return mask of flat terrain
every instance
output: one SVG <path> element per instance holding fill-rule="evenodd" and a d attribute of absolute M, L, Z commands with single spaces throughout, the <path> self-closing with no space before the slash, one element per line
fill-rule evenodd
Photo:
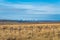
<path fill-rule="evenodd" d="M 60 40 L 60 23 L 0 23 L 0 40 Z"/>

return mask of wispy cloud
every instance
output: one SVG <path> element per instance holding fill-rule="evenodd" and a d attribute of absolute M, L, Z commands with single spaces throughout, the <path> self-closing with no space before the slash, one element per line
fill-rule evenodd
<path fill-rule="evenodd" d="M 25 13 L 26 12 L 28 14 L 60 14 L 60 7 L 57 6 L 56 8 L 56 5 L 48 4 L 50 5 L 40 5 L 36 6 L 38 5 L 26 4 L 12 4 L 0 3 L 0 6 L 5 7 L 3 8 L 0 7 L 1 12 L 2 11 L 6 11 L 6 9 L 8 13 L 8 9 L 11 13 L 11 10 L 16 12 L 17 11 L 21 12 L 21 9 L 23 12 L 23 9 Z"/>
<path fill-rule="evenodd" d="M 56 3 L 53 3 L 53 2 L 52 3 L 48 3 L 48 2 L 36 2 L 37 0 L 35 0 L 35 1 L 30 3 L 29 2 L 21 2 L 21 1 L 20 2 L 16 2 L 17 0 L 15 0 L 15 2 L 12 1 L 12 0 L 10 0 L 10 2 L 5 0 L 0 0 L 0 18 L 6 18 L 7 19 L 8 18 L 8 19 L 24 19 L 24 20 L 28 20 L 29 19 L 29 20 L 32 20 L 33 19 L 45 20 L 45 19 L 49 19 L 50 20 L 51 19 L 51 20 L 56 18 L 58 20 L 60 15 L 53 15 L 53 14 L 60 14 L 60 2 L 57 2 L 55 1 Z M 41 14 L 43 14 L 42 16 Z M 56 16 L 58 16 L 58 18 Z M 1 16 L 1 15 L 3 15 Z M 52 1 L 52 0 L 51 1 Z M 12 1 L 12 2 L 11 1 Z M 4 15 L 5 14 L 5 15 Z M 52 14 L 52 15 L 51 15 Z M 14 16 L 13 16 L 14 15 Z M 54 16 L 54 17 L 53 16 Z"/>

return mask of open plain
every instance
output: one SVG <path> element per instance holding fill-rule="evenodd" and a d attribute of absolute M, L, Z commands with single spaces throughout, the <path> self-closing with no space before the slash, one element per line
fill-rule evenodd
<path fill-rule="evenodd" d="M 0 40 L 60 40 L 60 23 L 0 23 Z"/>

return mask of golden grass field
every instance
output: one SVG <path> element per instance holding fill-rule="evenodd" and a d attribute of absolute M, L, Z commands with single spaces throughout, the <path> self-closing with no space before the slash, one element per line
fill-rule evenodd
<path fill-rule="evenodd" d="M 60 40 L 60 23 L 16 23 L 18 24 L 11 23 L 13 24 L 9 23 L 11 24 L 7 23 L 5 24 L 0 24 L 0 40 Z"/>

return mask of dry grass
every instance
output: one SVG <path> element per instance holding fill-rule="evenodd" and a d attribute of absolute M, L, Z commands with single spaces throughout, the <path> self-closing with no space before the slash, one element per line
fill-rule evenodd
<path fill-rule="evenodd" d="M 46 24 L 47 23 L 42 24 L 34 23 L 36 24 L 32 23 L 31 24 L 25 23 L 26 24 L 22 23 L 24 24 L 20 23 L 22 24 L 6 24 L 2 25 L 1 23 L 0 28 L 0 40 L 60 40 L 60 23 L 51 23 L 49 24 L 50 23 Z"/>

